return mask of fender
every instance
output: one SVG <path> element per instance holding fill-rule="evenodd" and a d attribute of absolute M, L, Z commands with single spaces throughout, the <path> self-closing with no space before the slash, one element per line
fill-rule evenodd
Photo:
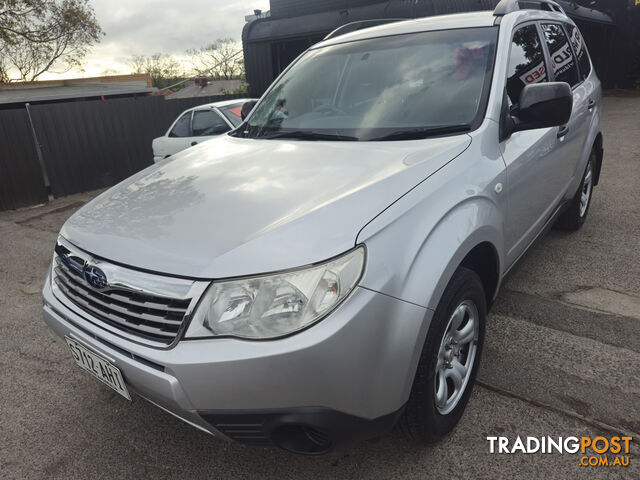
<path fill-rule="evenodd" d="M 395 203 L 364 227 L 359 233 L 357 243 L 366 243 L 369 257 L 377 260 L 367 267 L 360 286 L 434 310 L 449 280 L 468 252 L 480 243 L 489 242 L 498 254 L 500 267 L 503 263 L 503 226 L 507 203 L 498 185 L 506 182 L 505 166 L 497 147 L 489 150 L 483 138 L 492 137 L 485 132 L 479 132 L 465 152 Z M 488 121 L 488 130 L 494 130 L 497 139 L 497 123 Z"/>
<path fill-rule="evenodd" d="M 460 202 L 436 223 L 430 225 L 427 221 L 420 222 L 420 217 L 424 218 L 423 212 L 418 209 L 409 212 L 396 222 L 406 223 L 407 235 L 403 237 L 402 245 L 398 245 L 398 238 L 390 234 L 390 228 L 384 228 L 365 241 L 369 255 L 377 255 L 383 252 L 389 259 L 382 268 L 368 268 L 360 286 L 412 303 L 435 310 L 446 286 L 457 268 L 472 249 L 483 242 L 489 242 L 498 254 L 498 272 L 501 272 L 503 244 L 501 229 L 503 218 L 493 202 L 486 198 L 478 196 Z M 391 267 L 395 264 L 397 271 Z"/>

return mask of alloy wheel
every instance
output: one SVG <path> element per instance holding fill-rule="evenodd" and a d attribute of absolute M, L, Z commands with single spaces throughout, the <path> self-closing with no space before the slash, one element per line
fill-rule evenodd
<path fill-rule="evenodd" d="M 445 415 L 452 411 L 457 405 L 465 390 L 472 372 L 477 349 L 480 322 L 478 310 L 474 302 L 470 300 L 464 300 L 455 309 L 449 321 L 438 352 L 435 376 L 435 404 L 439 413 Z"/>
<path fill-rule="evenodd" d="M 591 195 L 592 191 L 593 184 L 592 180 L 593 176 L 592 167 L 592 163 L 590 162 L 582 185 L 581 192 L 579 214 L 582 218 L 586 213 Z"/>

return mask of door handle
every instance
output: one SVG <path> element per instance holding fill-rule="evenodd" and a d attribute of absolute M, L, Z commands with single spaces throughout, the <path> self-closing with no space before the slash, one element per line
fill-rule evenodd
<path fill-rule="evenodd" d="M 588 110 L 592 111 L 596 104 L 595 100 L 591 99 L 590 99 L 588 103 Z"/>
<path fill-rule="evenodd" d="M 194 141 L 189 145 L 193 146 L 197 145 L 198 142 L 196 141 Z"/>
<path fill-rule="evenodd" d="M 569 127 L 566 125 L 559 127 L 558 133 L 557 134 L 557 138 L 559 138 L 561 139 L 566 136 L 569 130 Z"/>

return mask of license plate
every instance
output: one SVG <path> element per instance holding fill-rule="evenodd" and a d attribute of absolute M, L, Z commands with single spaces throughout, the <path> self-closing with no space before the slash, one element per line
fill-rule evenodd
<path fill-rule="evenodd" d="M 119 369 L 107 360 L 98 355 L 75 340 L 65 336 L 66 343 L 76 363 L 82 368 L 90 373 L 111 388 L 127 399 L 132 400 L 127 389 L 121 373 Z"/>

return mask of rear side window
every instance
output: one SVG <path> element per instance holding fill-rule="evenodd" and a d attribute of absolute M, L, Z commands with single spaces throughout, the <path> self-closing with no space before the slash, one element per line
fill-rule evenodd
<path fill-rule="evenodd" d="M 191 112 L 188 112 L 181 116 L 172 129 L 168 137 L 190 137 L 190 130 Z"/>
<path fill-rule="evenodd" d="M 228 125 L 214 110 L 198 110 L 194 112 L 192 126 L 193 136 L 207 136 L 220 134 L 230 130 Z"/>
<path fill-rule="evenodd" d="M 548 81 L 545 65 L 543 51 L 541 43 L 536 26 L 532 24 L 520 28 L 514 32 L 511 46 L 508 66 L 507 91 L 510 106 L 517 105 L 519 102 L 520 95 L 525 85 L 530 84 L 544 82 Z"/>
<path fill-rule="evenodd" d="M 231 123 L 235 126 L 239 126 L 242 122 L 241 113 L 243 102 L 230 105 L 219 107 L 218 108 Z"/>
<path fill-rule="evenodd" d="M 549 49 L 555 81 L 566 82 L 572 87 L 581 81 L 578 74 L 578 68 L 569 42 L 561 25 L 557 24 L 542 24 L 542 29 Z"/>
<path fill-rule="evenodd" d="M 572 46 L 573 44 L 574 51 L 577 57 L 581 75 L 583 80 L 587 78 L 591 71 L 591 64 L 584 40 L 578 28 L 572 24 L 565 24 Z"/>

